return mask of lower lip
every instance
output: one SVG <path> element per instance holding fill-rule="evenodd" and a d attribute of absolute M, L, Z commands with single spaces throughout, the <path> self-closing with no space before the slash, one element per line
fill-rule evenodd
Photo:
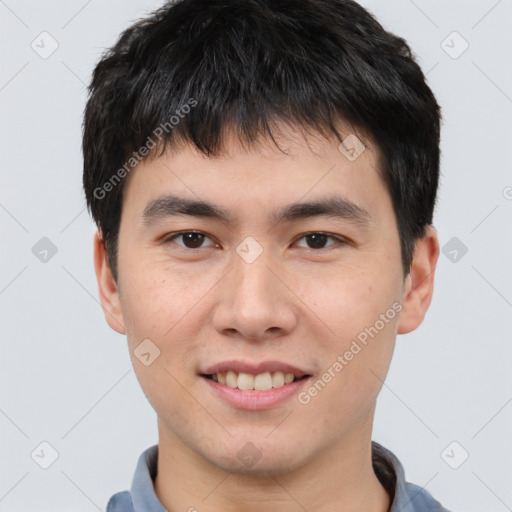
<path fill-rule="evenodd" d="M 263 410 L 268 409 L 280 404 L 289 398 L 298 393 L 301 388 L 309 381 L 310 377 L 295 381 L 280 387 L 263 391 L 251 390 L 242 390 L 224 385 L 205 377 L 201 377 L 219 397 L 231 405 L 238 408 L 250 410 Z"/>

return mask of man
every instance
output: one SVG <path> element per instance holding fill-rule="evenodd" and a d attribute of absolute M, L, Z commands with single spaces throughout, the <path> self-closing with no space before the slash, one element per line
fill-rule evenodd
<path fill-rule="evenodd" d="M 385 31 L 371 15 L 355 2 L 343 0 L 181 0 L 168 4 L 126 30 L 95 68 L 84 123 L 84 190 L 98 230 L 94 240 L 96 276 L 106 320 L 115 331 L 126 334 L 136 375 L 158 418 L 159 442 L 141 455 L 130 491 L 114 494 L 107 507 L 108 512 L 200 511 L 315 511 L 417 512 L 446 510 L 426 491 L 405 481 L 403 470 L 395 455 L 371 440 L 375 403 L 391 361 L 396 336 L 419 327 L 431 302 L 439 244 L 432 222 L 439 175 L 439 107 L 405 41 Z"/>

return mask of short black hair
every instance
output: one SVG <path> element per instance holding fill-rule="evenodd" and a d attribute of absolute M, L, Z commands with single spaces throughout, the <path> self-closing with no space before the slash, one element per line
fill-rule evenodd
<path fill-rule="evenodd" d="M 341 141 L 340 123 L 358 130 L 359 134 L 370 137 L 379 152 L 379 172 L 390 194 L 396 216 L 404 275 L 410 271 L 416 239 L 421 238 L 432 221 L 439 179 L 440 108 L 406 41 L 385 30 L 368 11 L 352 0 L 178 0 L 167 3 L 123 32 L 114 46 L 106 51 L 94 70 L 84 117 L 83 134 L 83 184 L 88 208 L 102 233 L 112 273 L 117 282 L 117 245 L 125 182 L 130 170 L 148 154 L 189 142 L 209 157 L 222 154 L 225 129 L 234 129 L 242 144 L 250 145 L 263 135 L 274 139 L 274 128 L 279 121 Z"/>

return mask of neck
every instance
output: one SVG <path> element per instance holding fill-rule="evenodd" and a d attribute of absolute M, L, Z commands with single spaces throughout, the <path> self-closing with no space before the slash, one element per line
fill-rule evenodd
<path fill-rule="evenodd" d="M 187 511 L 212 512 L 260 512 L 264 509 L 285 512 L 340 512 L 388 512 L 391 500 L 374 473 L 371 460 L 371 421 L 363 431 L 358 431 L 357 439 L 349 435 L 334 446 L 329 446 L 324 453 L 316 454 L 315 459 L 289 472 L 272 475 L 268 473 L 261 475 L 233 473 L 222 469 L 192 450 L 163 425 L 159 419 L 159 450 L 157 476 L 154 483 L 156 495 L 169 512 Z"/>

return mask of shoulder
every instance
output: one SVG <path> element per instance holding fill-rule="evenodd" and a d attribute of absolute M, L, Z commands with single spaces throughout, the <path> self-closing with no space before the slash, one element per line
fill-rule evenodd
<path fill-rule="evenodd" d="M 402 503 L 400 504 L 405 510 L 413 512 L 450 512 L 442 506 L 438 501 L 433 498 L 431 494 L 424 489 L 412 483 L 406 482 L 405 485 L 405 491 L 404 496 L 406 503 Z"/>
<path fill-rule="evenodd" d="M 106 512 L 134 512 L 133 503 L 129 491 L 123 491 L 115 494 L 111 497 L 107 505 Z"/>
<path fill-rule="evenodd" d="M 406 481 L 403 467 L 399 460 L 392 452 L 374 441 L 372 443 L 372 462 L 375 473 L 382 484 L 392 499 L 392 504 L 390 512 L 449 512 L 436 500 L 432 496 L 427 490 L 419 486 Z"/>

